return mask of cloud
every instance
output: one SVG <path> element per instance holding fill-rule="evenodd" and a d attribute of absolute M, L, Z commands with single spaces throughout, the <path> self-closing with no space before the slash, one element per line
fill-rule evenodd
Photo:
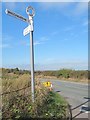
<path fill-rule="evenodd" d="M 36 70 L 57 70 L 65 68 L 66 69 L 74 69 L 83 70 L 87 70 L 88 68 L 88 63 L 84 62 L 63 62 L 61 63 L 55 63 L 41 64 L 36 64 L 35 67 Z"/>
<path fill-rule="evenodd" d="M 12 46 L 10 44 L 13 39 L 13 37 L 6 34 L 2 34 L 0 40 L 0 49 L 7 48 L 12 48 Z"/>
<path fill-rule="evenodd" d="M 66 31 L 71 31 L 73 29 L 72 25 L 71 27 L 67 27 L 63 30 L 65 31 L 68 32 Z"/>
<path fill-rule="evenodd" d="M 16 3 L 14 1 L 10 3 L 10 4 L 6 2 L 5 5 L 6 7 L 10 9 L 14 9 L 16 7 Z"/>
<path fill-rule="evenodd" d="M 81 70 L 88 70 L 88 62 L 76 62 L 78 61 L 74 62 L 76 61 L 72 62 L 73 61 L 69 62 L 65 62 L 55 63 L 57 62 L 49 63 L 36 63 L 35 66 L 35 70 L 59 70 L 65 68 L 63 69 L 68 69 Z M 6 65 L 2 66 L 5 67 L 9 68 L 7 67 L 14 68 L 18 67 L 20 69 L 25 69 L 30 70 L 31 69 L 30 64 L 17 64 L 13 65 Z"/>
<path fill-rule="evenodd" d="M 35 47 L 37 45 L 45 44 L 47 40 L 48 41 L 50 39 L 44 36 L 40 38 L 38 39 L 40 40 L 35 41 L 34 43 Z"/>
<path fill-rule="evenodd" d="M 61 1 L 63 2 L 57 1 L 59 2 L 55 1 L 50 1 L 52 2 L 44 1 L 46 2 L 42 2 L 38 3 L 39 7 L 43 10 L 48 10 L 46 11 L 50 10 L 54 10 L 54 9 L 60 12 L 64 13 L 65 9 L 68 8 L 69 5 L 71 5 L 71 2 L 67 2 Z"/>
<path fill-rule="evenodd" d="M 39 3 L 39 4 L 41 8 L 41 9 L 48 10 L 52 10 L 50 9 L 54 10 L 54 9 L 66 16 L 71 17 L 75 16 L 76 18 L 76 16 L 84 14 L 86 11 L 88 14 L 88 2 L 84 1 L 86 2 L 82 1 L 84 2 L 80 1 L 79 3 L 79 0 L 75 1 L 73 0 L 72 2 L 70 1 L 65 1 L 67 2 L 62 1 L 61 3 L 60 1 L 58 2 L 53 3 L 55 2 L 47 2 L 43 3 L 45 2 Z"/>
<path fill-rule="evenodd" d="M 49 9 L 58 9 L 59 10 L 66 7 L 71 3 L 67 2 L 63 2 L 65 1 L 60 2 L 52 1 L 51 2 L 45 1 L 47 2 L 43 2 L 39 3 L 39 5 L 41 8 L 42 9 L 48 10 Z"/>
<path fill-rule="evenodd" d="M 13 37 L 7 34 L 3 34 L 1 39 L 3 40 L 1 41 L 7 41 L 5 42 L 9 41 L 8 42 L 14 39 L 13 38 Z"/>
<path fill-rule="evenodd" d="M 54 9 L 59 11 L 63 14 L 67 16 L 73 16 L 80 15 L 84 13 L 88 10 L 88 1 L 90 0 L 48 0 L 50 1 L 46 0 L 32 0 L 34 1 L 30 0 L 22 0 L 22 2 L 36 2 L 37 1 L 40 8 L 44 10 L 50 10 L 50 9 L 54 10 Z M 17 3 L 15 2 L 21 2 L 21 0 L 4 0 L 2 1 L 6 2 L 5 4 L 8 9 L 18 9 L 19 11 L 23 9 L 22 8 L 21 6 L 17 7 Z M 72 7 L 72 10 L 68 9 L 70 8 L 70 5 L 71 7 L 74 2 L 76 5 Z M 25 5 L 26 4 L 22 4 L 24 10 Z M 11 3 L 8 3 L 6 1 L 11 1 Z"/>
<path fill-rule="evenodd" d="M 78 2 L 73 12 L 74 15 L 81 15 L 87 11 L 87 15 L 88 13 L 88 2 Z"/>
<path fill-rule="evenodd" d="M 0 47 L 1 49 L 6 48 L 10 48 L 12 47 L 8 44 L 4 44 L 0 45 Z"/>
<path fill-rule="evenodd" d="M 0 48 L 11 48 L 10 42 L 11 43 L 11 40 L 13 40 L 13 37 L 6 35 L 5 36 L 3 35 L 3 39 L 0 41 L 1 45 L 0 45 Z M 26 46 L 29 47 L 30 46 L 30 42 L 28 42 L 26 40 L 18 40 L 19 41 L 14 43 L 14 45 L 12 45 L 14 48 L 15 46 Z M 34 40 L 34 46 L 41 45 L 41 44 L 45 44 L 45 43 L 47 40 L 50 40 L 47 37 L 41 37 L 41 38 L 39 38 L 39 40 Z M 3 40 L 4 43 L 2 44 L 2 40 Z M 9 42 L 7 43 L 7 42 Z M 9 44 L 8 44 L 9 43 Z"/>
<path fill-rule="evenodd" d="M 55 35 L 59 34 L 59 31 L 55 31 L 51 33 L 51 35 Z"/>
<path fill-rule="evenodd" d="M 34 46 L 41 45 L 41 44 L 45 44 L 45 42 L 49 40 L 49 39 L 45 37 L 41 37 L 41 38 L 38 39 L 40 40 L 34 40 Z M 25 41 L 23 45 L 30 46 L 30 43 L 27 43 Z"/>
<path fill-rule="evenodd" d="M 48 38 L 44 36 L 40 38 L 40 41 L 44 42 L 49 40 L 49 38 Z"/>
<path fill-rule="evenodd" d="M 83 30 L 83 34 L 84 32 L 86 35 L 86 32 L 88 36 L 88 28 L 87 30 Z"/>
<path fill-rule="evenodd" d="M 57 59 L 56 57 L 56 59 L 51 57 L 49 58 L 48 58 L 39 63 L 36 63 L 35 68 L 37 70 L 57 70 L 65 68 L 68 69 L 80 69 L 85 70 L 83 69 L 88 69 L 88 60 L 73 59 L 72 60 L 68 59 L 67 60 L 63 59 L 65 60 L 61 59 Z"/>
<path fill-rule="evenodd" d="M 35 41 L 34 43 L 34 47 L 35 46 L 42 44 L 40 41 Z M 30 43 L 27 43 L 26 46 L 30 46 Z"/>
<path fill-rule="evenodd" d="M 88 20 L 86 20 L 83 24 L 83 26 L 88 26 Z"/>
<path fill-rule="evenodd" d="M 40 41 L 35 41 L 34 44 L 34 46 L 42 44 Z"/>

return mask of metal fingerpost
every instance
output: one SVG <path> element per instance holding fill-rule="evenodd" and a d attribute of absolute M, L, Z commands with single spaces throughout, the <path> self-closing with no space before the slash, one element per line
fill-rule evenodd
<path fill-rule="evenodd" d="M 13 12 L 7 9 L 5 10 L 6 14 L 7 14 L 14 17 L 19 19 L 23 21 L 28 23 L 29 24 L 28 27 L 27 27 L 23 30 L 23 34 L 24 36 L 30 33 L 30 46 L 31 58 L 30 56 L 31 60 L 31 88 L 32 98 L 32 102 L 34 102 L 35 98 L 35 88 L 34 73 L 34 51 L 33 36 L 33 32 L 34 28 L 33 23 L 33 18 L 35 14 L 35 12 L 34 8 L 33 8 L 30 6 L 26 8 L 26 13 L 27 13 L 29 18 L 27 19 L 20 15 L 15 13 L 16 12 Z M 30 12 L 31 9 L 31 14 Z"/>
<path fill-rule="evenodd" d="M 33 37 L 33 29 L 34 31 L 33 27 L 34 29 L 33 24 L 33 16 L 35 15 L 34 10 L 31 6 L 30 6 L 26 8 L 26 13 L 28 14 L 30 27 L 30 45 L 31 59 L 31 88 L 32 96 L 32 100 L 34 103 L 35 95 L 35 86 L 34 83 L 35 85 L 34 76 L 34 50 Z M 32 10 L 32 14 L 29 13 L 29 10 Z"/>

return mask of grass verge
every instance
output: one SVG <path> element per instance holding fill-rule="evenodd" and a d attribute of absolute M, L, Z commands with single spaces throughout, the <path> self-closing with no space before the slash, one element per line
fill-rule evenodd
<path fill-rule="evenodd" d="M 43 111 L 42 117 L 45 118 L 52 118 L 59 119 L 57 118 L 61 119 L 65 118 L 63 119 L 67 118 L 67 113 L 66 115 L 67 107 L 67 103 L 64 98 L 57 93 L 56 93 L 52 91 L 51 93 L 50 91 L 45 102 L 45 106 L 44 104 L 43 108 L 44 106 Z"/>

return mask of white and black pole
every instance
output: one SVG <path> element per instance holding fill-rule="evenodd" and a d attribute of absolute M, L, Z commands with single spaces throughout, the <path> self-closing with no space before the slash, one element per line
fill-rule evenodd
<path fill-rule="evenodd" d="M 31 60 L 31 88 L 32 98 L 32 102 L 34 102 L 35 98 L 35 88 L 34 73 L 34 51 L 33 36 L 33 32 L 34 28 L 33 23 L 33 18 L 35 14 L 35 10 L 30 6 L 26 8 L 26 13 L 27 13 L 29 18 L 27 19 L 22 16 L 11 11 L 6 9 L 5 11 L 6 13 L 7 14 L 11 16 L 15 17 L 23 21 L 28 23 L 29 24 L 27 28 L 24 29 L 23 34 L 24 36 L 28 34 L 29 32 L 30 36 L 30 48 L 31 58 L 30 56 Z M 32 12 L 33 13 L 30 13 L 30 9 Z"/>

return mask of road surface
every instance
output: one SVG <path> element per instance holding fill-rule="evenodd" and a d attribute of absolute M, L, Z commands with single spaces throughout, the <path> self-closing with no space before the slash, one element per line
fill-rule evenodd
<path fill-rule="evenodd" d="M 87 84 L 83 84 L 79 83 L 71 82 L 59 80 L 55 80 L 51 79 L 53 80 L 48 79 L 50 80 L 46 79 L 48 80 L 43 79 L 42 81 L 50 81 L 52 82 L 54 91 L 58 92 L 60 94 L 68 101 L 71 106 L 73 119 L 76 118 L 88 118 L 88 114 L 86 113 L 81 113 L 80 111 L 82 107 L 82 104 L 88 106 L 88 103 L 90 103 L 86 101 L 88 101 L 87 97 L 88 99 L 88 86 Z"/>

